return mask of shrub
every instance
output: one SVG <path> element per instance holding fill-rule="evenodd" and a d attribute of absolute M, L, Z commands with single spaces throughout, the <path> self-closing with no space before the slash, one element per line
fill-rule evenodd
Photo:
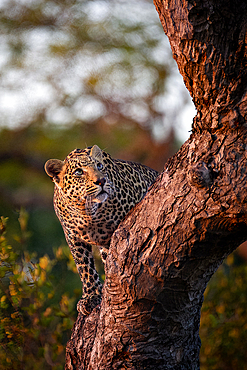
<path fill-rule="evenodd" d="M 247 266 L 245 261 L 241 261 L 237 254 L 237 252 L 229 256 L 215 274 L 211 280 L 206 290 L 205 299 L 202 310 L 200 334 L 202 342 L 201 355 L 201 370 L 218 370 L 247 369 L 247 353 L 246 349 L 247 337 Z"/>
<path fill-rule="evenodd" d="M 6 234 L 6 218 L 1 217 L 0 224 L 0 339 L 1 343 L 0 350 L 0 369 L 8 370 L 23 369 L 27 370 L 44 369 L 63 370 L 65 354 L 65 348 L 75 317 L 75 305 L 77 300 L 76 293 L 71 299 L 68 293 L 57 294 L 57 281 L 52 274 L 61 264 L 65 264 L 67 269 L 75 269 L 68 247 L 61 247 L 54 251 L 54 260 L 46 255 L 40 258 L 34 263 L 35 257 L 25 250 L 17 251 L 9 244 Z M 26 222 L 26 214 L 22 212 L 20 219 L 22 234 L 17 238 L 21 245 L 27 234 L 25 236 Z"/>

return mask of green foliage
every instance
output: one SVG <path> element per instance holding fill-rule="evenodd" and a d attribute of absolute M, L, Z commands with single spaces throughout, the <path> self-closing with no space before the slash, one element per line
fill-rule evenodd
<path fill-rule="evenodd" d="M 22 232 L 16 238 L 20 245 L 20 249 L 17 253 L 8 242 L 6 230 L 6 218 L 1 217 L 0 224 L 0 337 L 1 344 L 0 349 L 0 370 L 39 369 L 52 369 L 59 370 L 63 368 L 65 353 L 65 348 L 75 317 L 75 305 L 78 298 L 78 291 L 74 292 L 73 298 L 65 290 L 62 295 L 58 295 L 60 288 L 57 292 L 58 284 L 52 273 L 64 263 L 70 271 L 75 269 L 69 250 L 65 247 L 59 247 L 54 253 L 54 258 L 50 259 L 48 255 L 38 258 L 37 263 L 33 262 L 36 258 L 25 250 L 25 243 L 29 235 L 26 229 L 27 221 L 27 214 L 22 210 L 19 219 Z"/>
<path fill-rule="evenodd" d="M 201 370 L 218 370 L 247 369 L 247 353 L 246 349 L 247 337 L 247 266 L 245 262 L 240 262 L 236 254 L 232 254 L 226 260 L 222 266 L 220 267 L 211 280 L 206 290 L 202 312 L 200 334 L 202 342 L 201 355 Z"/>

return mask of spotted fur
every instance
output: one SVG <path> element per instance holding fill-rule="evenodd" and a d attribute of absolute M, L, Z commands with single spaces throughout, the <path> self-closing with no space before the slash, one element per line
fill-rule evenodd
<path fill-rule="evenodd" d="M 71 152 L 64 161 L 53 159 L 48 160 L 45 165 L 46 172 L 52 178 L 55 185 L 54 192 L 54 207 L 64 231 L 66 239 L 76 264 L 83 286 L 83 294 L 77 306 L 78 311 L 87 316 L 100 302 L 102 287 L 96 270 L 92 253 L 92 245 L 98 245 L 103 262 L 105 262 L 110 243 L 111 236 L 121 221 L 134 205 L 142 199 L 159 173 L 141 164 L 114 159 L 107 153 L 95 145 L 82 150 L 78 149 Z"/>

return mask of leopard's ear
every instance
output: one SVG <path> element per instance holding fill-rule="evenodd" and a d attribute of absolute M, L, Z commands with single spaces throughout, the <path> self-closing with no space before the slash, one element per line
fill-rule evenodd
<path fill-rule="evenodd" d="M 59 180 L 58 177 L 58 176 L 62 169 L 64 165 L 64 162 L 60 160 L 56 159 L 51 159 L 46 162 L 44 167 L 47 174 L 49 176 L 55 180 Z"/>
<path fill-rule="evenodd" d="M 91 157 L 95 159 L 97 159 L 101 161 L 102 159 L 102 150 L 96 145 L 95 145 L 91 148 L 90 155 Z"/>

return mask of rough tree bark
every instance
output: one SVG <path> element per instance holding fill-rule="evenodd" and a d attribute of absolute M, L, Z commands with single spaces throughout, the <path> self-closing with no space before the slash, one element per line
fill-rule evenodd
<path fill-rule="evenodd" d="M 247 238 L 247 199 L 246 188 L 247 176 L 246 169 L 247 131 L 246 127 L 247 109 L 247 50 L 246 46 L 247 6 L 246 0 L 154 0 L 155 4 L 165 31 L 169 38 L 173 53 L 185 82 L 192 96 L 198 112 L 194 120 L 191 136 L 174 157 L 169 160 L 163 172 L 144 199 L 121 224 L 113 236 L 106 268 L 106 279 L 101 307 L 97 307 L 88 318 L 78 316 L 71 338 L 67 346 L 66 369 L 199 369 L 199 353 L 200 345 L 199 332 L 200 312 L 203 299 L 203 293 L 210 278 L 225 257 Z"/>

